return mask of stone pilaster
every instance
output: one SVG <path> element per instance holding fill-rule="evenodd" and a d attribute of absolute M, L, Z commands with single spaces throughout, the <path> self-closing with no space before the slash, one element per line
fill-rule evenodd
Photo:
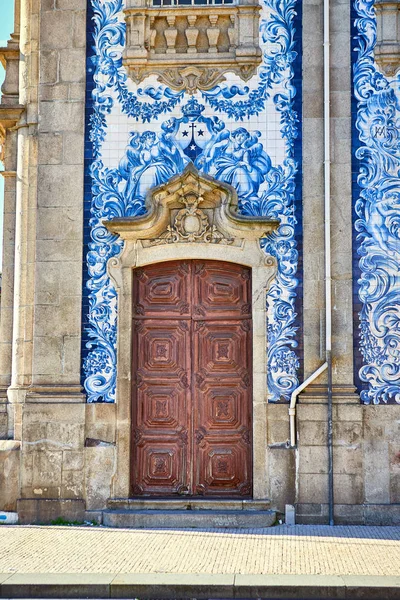
<path fill-rule="evenodd" d="M 335 0 L 331 5 L 330 19 L 331 51 L 330 79 L 331 91 L 330 99 L 331 117 L 331 219 L 332 227 L 331 246 L 332 286 L 333 374 L 334 392 L 336 396 L 354 394 L 353 375 L 352 257 L 351 168 L 351 104 L 350 23 L 349 4 L 340 0 Z M 325 310 L 324 229 L 324 193 L 323 46 L 323 2 L 319 0 L 307 0 L 303 6 L 303 38 L 304 42 L 303 59 L 303 87 L 304 91 L 303 116 L 303 154 L 304 284 L 304 327 L 305 377 L 312 373 L 325 359 Z M 327 375 L 322 375 L 317 384 L 322 385 Z M 317 394 L 322 392 L 318 387 Z"/>
<path fill-rule="evenodd" d="M 83 215 L 83 170 L 86 51 L 86 1 L 82 0 L 72 2 L 59 0 L 53 2 L 42 2 L 39 16 L 40 42 L 39 79 L 37 83 L 40 120 L 38 126 L 38 175 L 34 318 L 32 383 L 29 394 L 36 398 L 42 395 L 53 403 L 65 397 L 80 393 L 80 356 Z"/>
<path fill-rule="evenodd" d="M 8 437 L 9 433 L 8 429 L 7 390 L 11 382 L 13 314 L 14 276 L 15 225 L 16 181 L 18 135 L 16 126 L 25 108 L 19 104 L 19 42 L 20 20 L 19 2 L 15 0 L 14 31 L 5 47 L 0 48 L 0 62 L 5 70 L 5 79 L 2 86 L 2 94 L 0 108 L 0 143 L 2 147 L 0 154 L 4 169 L 1 173 L 4 179 L 3 247 L 1 312 L 0 327 L 0 400 L 2 417 L 0 431 L 0 439 Z"/>
<path fill-rule="evenodd" d="M 350 3 L 342 0 L 333 0 L 331 7 L 331 126 L 332 134 L 331 141 L 332 163 L 331 169 L 332 185 L 332 209 L 331 213 L 332 225 L 331 247 L 332 253 L 332 271 L 333 285 L 332 294 L 333 316 L 333 384 L 340 387 L 347 386 L 350 394 L 354 391 L 353 366 L 353 316 L 352 293 L 352 198 L 351 175 L 351 61 Z"/>
<path fill-rule="evenodd" d="M 323 87 L 323 0 L 305 0 L 303 4 L 303 155 L 303 238 L 304 294 L 303 299 L 304 321 L 304 378 L 306 378 L 318 368 L 325 360 L 325 328 L 324 257 L 324 169 L 323 158 L 324 154 Z M 326 374 L 320 377 L 321 382 Z"/>

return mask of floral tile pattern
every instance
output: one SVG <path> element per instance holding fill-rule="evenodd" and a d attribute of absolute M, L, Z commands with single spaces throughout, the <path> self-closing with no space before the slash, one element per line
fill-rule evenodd
<path fill-rule="evenodd" d="M 104 227 L 103 220 L 143 214 L 146 191 L 181 172 L 190 161 L 200 170 L 229 184 L 237 190 L 242 213 L 250 215 L 263 215 L 282 220 L 279 229 L 263 241 L 264 250 L 278 259 L 278 276 L 268 294 L 268 378 L 269 400 L 289 399 L 291 391 L 297 386 L 301 358 L 297 347 L 301 323 L 298 290 L 301 274 L 299 268 L 299 252 L 301 244 L 301 140 L 299 135 L 301 116 L 301 15 L 296 0 L 262 0 L 262 17 L 260 31 L 264 60 L 255 77 L 245 85 L 235 74 L 212 90 L 191 96 L 171 90 L 150 77 L 139 88 L 128 79 L 121 60 L 125 40 L 125 23 L 123 17 L 123 0 L 89 0 L 86 173 L 86 235 L 85 298 L 83 308 L 83 380 L 89 402 L 114 402 L 116 393 L 118 308 L 116 292 L 107 274 L 107 261 L 121 252 L 122 243 Z"/>
<path fill-rule="evenodd" d="M 353 200 L 354 222 L 354 303 L 356 316 L 355 333 L 355 350 L 356 380 L 363 403 L 400 403 L 400 177 L 400 78 L 387 79 L 380 73 L 374 60 L 374 48 L 376 41 L 376 21 L 373 0 L 355 0 L 352 14 L 353 36 L 353 70 L 354 84 L 353 107 Z"/>

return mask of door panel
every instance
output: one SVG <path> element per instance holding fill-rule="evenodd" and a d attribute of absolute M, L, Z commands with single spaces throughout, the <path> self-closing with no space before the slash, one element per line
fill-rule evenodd
<path fill-rule="evenodd" d="M 188 415 L 190 396 L 190 376 L 191 368 L 190 345 L 190 328 L 187 321 L 173 321 L 141 320 L 135 322 L 134 333 L 134 358 L 136 362 L 136 375 L 133 387 L 133 491 L 134 495 L 147 494 L 176 494 L 189 486 L 188 462 Z"/>
<path fill-rule="evenodd" d="M 241 322 L 231 321 L 220 321 L 196 322 L 194 329 L 194 361 L 196 373 L 206 378 L 216 377 L 219 379 L 223 377 L 248 379 L 249 375 L 249 331 L 243 327 Z"/>
<path fill-rule="evenodd" d="M 194 268 L 194 279 L 193 283 L 194 293 L 193 303 L 194 307 L 193 315 L 195 319 L 202 319 L 231 318 L 236 319 L 249 318 L 251 314 L 250 277 L 250 269 L 235 264 L 210 261 L 197 261 Z"/>
<path fill-rule="evenodd" d="M 190 313 L 191 296 L 190 283 L 191 264 L 187 262 L 175 261 L 167 263 L 158 264 L 135 270 L 134 275 L 133 304 L 135 317 L 155 318 L 159 317 L 163 319 L 169 316 L 178 317 L 188 317 Z"/>
<path fill-rule="evenodd" d="M 251 270 L 238 265 L 208 261 L 174 261 L 139 269 L 134 272 L 134 341 L 133 346 L 134 376 L 133 380 L 132 491 L 134 495 L 161 496 L 184 494 L 219 497 L 250 496 L 252 491 L 251 362 Z"/>

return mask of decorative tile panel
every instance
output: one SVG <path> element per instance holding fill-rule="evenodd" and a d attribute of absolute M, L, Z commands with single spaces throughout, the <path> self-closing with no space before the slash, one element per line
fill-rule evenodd
<path fill-rule="evenodd" d="M 117 363 L 116 344 L 118 313 L 116 292 L 107 274 L 107 261 L 121 252 L 122 242 L 105 227 L 103 221 L 144 214 L 146 193 L 152 188 L 179 174 L 192 162 L 201 172 L 234 186 L 239 196 L 239 211 L 246 215 L 260 215 L 280 220 L 280 227 L 262 241 L 265 251 L 278 259 L 278 275 L 268 294 L 268 378 L 269 400 L 289 399 L 290 393 L 297 385 L 301 358 L 297 350 L 301 323 L 297 290 L 299 281 L 299 252 L 301 248 L 301 140 L 299 136 L 301 113 L 301 12 L 296 0 L 261 0 L 259 43 L 262 53 L 262 62 L 256 74 L 245 84 L 239 76 L 229 72 L 226 81 L 191 96 L 161 84 L 153 74 L 138 85 L 131 81 L 123 64 L 126 36 L 123 0 L 89 0 L 88 27 L 87 127 L 85 197 L 86 238 L 85 297 L 83 309 L 84 338 L 83 343 L 83 381 L 89 402 L 114 402 Z"/>
<path fill-rule="evenodd" d="M 356 316 L 355 343 L 356 380 L 363 403 L 400 403 L 400 166 L 400 123 L 399 78 L 383 76 L 374 60 L 374 51 L 376 44 L 377 24 L 373 1 L 355 0 L 353 9 L 354 59 L 353 65 L 354 87 L 353 110 L 353 185 L 354 237 L 354 303 Z"/>

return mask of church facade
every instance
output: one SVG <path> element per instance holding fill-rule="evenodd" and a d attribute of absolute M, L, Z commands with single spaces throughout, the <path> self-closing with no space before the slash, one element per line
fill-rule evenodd
<path fill-rule="evenodd" d="M 138 511 L 185 507 L 218 511 L 222 524 L 232 525 L 237 511 L 249 506 L 267 520 L 294 505 L 298 523 L 400 523 L 400 183 L 399 2 L 320 0 L 15 0 L 15 29 L 0 56 L 6 70 L 0 114 L 5 184 L 0 343 L 0 511 L 18 512 L 20 522 L 50 522 L 58 517 L 127 525 Z"/>

